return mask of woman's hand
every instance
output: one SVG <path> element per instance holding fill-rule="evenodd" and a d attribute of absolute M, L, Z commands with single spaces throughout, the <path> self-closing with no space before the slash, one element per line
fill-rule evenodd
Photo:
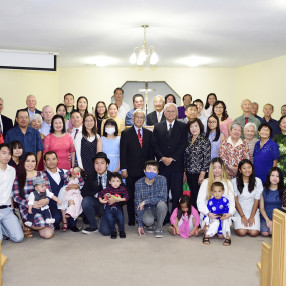
<path fill-rule="evenodd" d="M 250 227 L 254 225 L 255 221 L 254 217 L 252 216 L 250 216 L 248 220 L 249 225 Z"/>
<path fill-rule="evenodd" d="M 183 183 L 186 183 L 187 181 L 186 171 L 185 173 L 184 171 L 183 176 Z"/>
<path fill-rule="evenodd" d="M 204 179 L 205 177 L 205 172 L 201 172 L 198 179 L 198 185 L 200 185 Z"/>
<path fill-rule="evenodd" d="M 220 219 L 221 221 L 224 220 L 225 220 L 231 217 L 233 215 L 229 213 L 225 213 L 227 214 L 223 214 Z"/>
<path fill-rule="evenodd" d="M 241 217 L 241 221 L 242 225 L 245 225 L 243 226 L 248 227 L 249 222 L 248 221 L 245 216 L 245 215 Z"/>
<path fill-rule="evenodd" d="M 272 222 L 273 221 L 269 220 L 265 222 L 267 223 L 266 224 L 269 229 L 272 230 Z"/>

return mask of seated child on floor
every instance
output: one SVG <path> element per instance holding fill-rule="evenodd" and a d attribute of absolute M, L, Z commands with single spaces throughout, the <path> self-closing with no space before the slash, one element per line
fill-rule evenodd
<path fill-rule="evenodd" d="M 213 196 L 208 202 L 207 205 L 209 212 L 216 215 L 216 218 L 213 219 L 208 216 L 203 217 L 207 227 L 207 230 L 203 238 L 203 244 L 210 245 L 209 237 L 213 237 L 216 234 L 223 234 L 225 238 L 224 245 L 228 247 L 231 243 L 230 237 L 228 232 L 224 234 L 222 228 L 222 220 L 224 220 L 227 213 L 229 213 L 229 200 L 223 196 L 224 192 L 224 185 L 220 182 L 214 182 L 211 187 L 211 191 Z"/>
<path fill-rule="evenodd" d="M 39 208 L 40 209 L 33 208 L 34 203 L 35 201 L 39 201 L 43 199 L 49 198 L 55 201 L 59 204 L 61 204 L 61 202 L 51 191 L 47 190 L 46 183 L 45 179 L 41 177 L 36 177 L 33 181 L 33 185 L 35 190 L 29 194 L 28 201 L 28 213 L 27 220 L 24 225 L 30 226 L 28 227 L 32 226 L 32 223 L 36 214 L 41 214 L 43 217 L 46 223 L 49 224 L 54 223 L 55 219 L 52 218 L 49 208 L 48 204 Z"/>
<path fill-rule="evenodd" d="M 127 189 L 122 185 L 122 175 L 117 172 L 112 172 L 110 178 L 109 183 L 106 188 L 98 193 L 98 198 L 101 203 L 105 204 L 105 210 L 104 214 L 106 218 L 111 231 L 111 238 L 116 240 L 117 236 L 117 232 L 115 227 L 115 223 L 117 222 L 119 231 L 120 238 L 126 238 L 124 223 L 124 219 L 123 210 L 121 202 L 125 202 L 129 199 Z"/>
<path fill-rule="evenodd" d="M 81 195 L 80 189 L 76 189 L 74 188 L 70 189 L 66 187 L 69 186 L 76 185 L 80 186 L 83 185 L 83 180 L 81 177 L 81 170 L 79 167 L 75 167 L 69 171 L 69 175 L 65 181 L 64 184 L 59 193 L 59 199 L 61 199 L 62 203 L 61 205 L 58 205 L 58 209 L 60 209 L 62 213 L 63 221 L 63 225 L 62 231 L 66 231 L 68 227 L 68 223 L 67 219 L 71 217 L 75 219 L 82 213 L 82 209 L 81 204 L 83 199 Z"/>
<path fill-rule="evenodd" d="M 198 227 L 200 223 L 200 219 L 198 211 L 191 204 L 191 200 L 190 196 L 186 195 L 182 195 L 179 200 L 178 205 L 178 206 L 173 212 L 170 218 L 171 227 L 169 229 L 170 234 L 179 235 L 184 238 L 187 238 L 198 234 Z"/>

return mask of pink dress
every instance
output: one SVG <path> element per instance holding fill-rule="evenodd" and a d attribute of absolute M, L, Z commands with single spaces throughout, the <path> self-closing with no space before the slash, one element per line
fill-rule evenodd
<path fill-rule="evenodd" d="M 53 151 L 57 154 L 58 158 L 58 168 L 63 169 L 69 170 L 71 167 L 71 163 L 69 160 L 69 156 L 70 154 L 75 152 L 75 149 L 72 137 L 69 134 L 65 133 L 66 134 L 62 137 L 58 137 L 52 134 L 47 135 L 44 139 L 43 144 L 44 142 L 44 154 L 49 151 Z"/>
<path fill-rule="evenodd" d="M 180 233 L 180 237 L 181 236 L 184 238 L 188 238 L 191 230 L 194 228 L 193 221 L 192 221 L 194 217 L 195 222 L 195 226 L 199 226 L 200 222 L 200 217 L 198 211 L 192 205 L 192 213 L 189 217 L 187 213 L 183 214 L 182 218 L 179 220 L 178 225 Z M 175 208 L 170 218 L 170 221 L 171 225 L 175 224 L 178 212 L 178 208 Z"/>
<path fill-rule="evenodd" d="M 224 135 L 226 139 L 228 138 L 230 134 L 229 133 L 229 128 L 233 122 L 233 121 L 229 116 L 227 119 L 222 122 L 220 122 L 220 130 Z"/>

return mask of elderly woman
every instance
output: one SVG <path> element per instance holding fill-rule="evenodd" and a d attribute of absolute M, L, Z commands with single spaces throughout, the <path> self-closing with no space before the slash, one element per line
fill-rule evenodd
<path fill-rule="evenodd" d="M 282 170 L 284 180 L 284 184 L 286 187 L 286 115 L 283 115 L 278 122 L 279 126 L 281 130 L 281 133 L 275 135 L 273 140 L 278 144 L 279 150 L 279 158 L 277 166 L 278 167 Z"/>
<path fill-rule="evenodd" d="M 19 165 L 16 179 L 15 179 L 13 187 L 13 195 L 15 202 L 19 203 L 19 208 L 22 220 L 25 222 L 27 220 L 28 212 L 28 197 L 30 193 L 34 191 L 33 180 L 37 177 L 41 177 L 45 179 L 46 183 L 47 189 L 51 190 L 50 189 L 49 181 L 47 177 L 44 173 L 35 170 L 37 163 L 37 159 L 35 154 L 31 152 L 26 152 L 23 156 Z M 42 215 L 40 214 L 36 214 L 31 229 L 25 226 L 24 227 L 24 231 L 25 237 L 31 238 L 33 235 L 30 229 L 39 231 L 39 235 L 44 238 L 50 238 L 53 236 L 54 232 L 52 225 L 46 223 Z M 43 206 L 49 203 L 49 199 L 43 199 L 34 203 L 34 208 L 40 208 L 39 203 Z"/>
<path fill-rule="evenodd" d="M 108 111 L 109 119 L 113 119 L 116 123 L 118 128 L 118 136 L 120 136 L 122 131 L 125 130 L 125 121 L 117 116 L 118 112 L 118 108 L 116 104 L 115 103 L 111 103 L 108 107 Z M 105 133 L 104 132 L 104 125 L 107 119 L 105 119 L 102 121 L 101 128 L 101 134 Z"/>
<path fill-rule="evenodd" d="M 33 114 L 30 118 L 29 125 L 33 128 L 37 130 L 39 130 L 42 126 L 43 122 L 42 117 L 40 114 Z M 42 133 L 41 136 L 42 140 L 44 137 L 44 136 Z"/>
<path fill-rule="evenodd" d="M 257 141 L 259 141 L 255 136 L 257 132 L 257 128 L 255 124 L 251 122 L 248 122 L 244 127 L 244 140 L 247 144 L 248 145 L 251 157 L 251 161 L 253 164 L 253 157 L 254 147 Z"/>
<path fill-rule="evenodd" d="M 211 157 L 211 144 L 209 139 L 205 138 L 204 133 L 204 127 L 200 119 L 197 118 L 187 123 L 187 129 L 190 134 L 190 139 L 189 146 L 185 149 L 184 156 L 184 164 L 185 172 L 188 184 L 191 190 L 191 197 L 193 206 L 197 209 L 197 198 L 200 185 L 204 179 L 210 163 Z"/>
<path fill-rule="evenodd" d="M 279 148 L 277 143 L 270 139 L 272 132 L 272 128 L 266 123 L 261 123 L 258 129 L 258 132 L 260 139 L 255 145 L 253 154 L 254 168 L 256 177 L 260 178 L 264 185 L 266 178 L 269 171 L 272 167 L 276 167 L 279 157 Z"/>
<path fill-rule="evenodd" d="M 212 159 L 209 169 L 208 178 L 203 181 L 200 188 L 197 200 L 198 211 L 200 212 L 201 223 L 201 227 L 205 227 L 205 221 L 203 220 L 204 216 L 208 216 L 210 219 L 214 219 L 218 216 L 209 212 L 207 205 L 209 199 L 213 197 L 211 193 L 211 187 L 214 182 L 221 182 L 224 186 L 224 192 L 223 196 L 229 200 L 229 213 L 225 214 L 225 215 L 222 219 L 221 217 L 222 223 L 223 234 L 218 234 L 218 237 L 221 238 L 228 237 L 230 240 L 230 227 L 232 223 L 231 218 L 235 212 L 235 205 L 234 192 L 232 183 L 229 179 L 225 166 L 221 158 L 217 157 Z M 229 245 L 229 242 L 225 241 L 223 245 Z"/>
<path fill-rule="evenodd" d="M 240 138 L 242 133 L 242 126 L 237 123 L 233 123 L 230 129 L 230 136 L 225 140 L 221 143 L 219 150 L 219 156 L 224 162 L 228 174 L 231 179 L 235 178 L 237 173 L 238 167 L 239 162 L 243 159 L 249 159 L 249 161 L 251 157 L 247 143 L 245 142 Z"/>

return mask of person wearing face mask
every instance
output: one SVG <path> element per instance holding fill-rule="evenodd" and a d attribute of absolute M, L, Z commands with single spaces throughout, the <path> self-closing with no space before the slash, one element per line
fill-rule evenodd
<path fill-rule="evenodd" d="M 119 172 L 120 168 L 120 136 L 116 136 L 118 135 L 118 130 L 117 123 L 112 119 L 107 119 L 104 124 L 103 129 L 103 135 L 98 141 L 97 148 L 97 152 L 104 152 L 107 156 L 110 161 L 110 162 L 108 166 L 108 170 L 111 172 Z"/>
<path fill-rule="evenodd" d="M 168 193 L 167 188 L 167 181 L 165 177 L 158 174 L 159 170 L 159 166 L 158 162 L 154 160 L 150 160 L 145 162 L 144 172 L 146 176 L 138 180 L 135 184 L 135 205 L 137 217 L 138 227 L 138 233 L 140 236 L 144 234 L 144 225 L 148 228 L 145 230 L 149 233 L 154 233 L 154 237 L 158 238 L 162 238 L 163 236 L 162 226 L 167 213 L 167 197 Z M 158 221 L 155 228 L 155 218 Z"/>

